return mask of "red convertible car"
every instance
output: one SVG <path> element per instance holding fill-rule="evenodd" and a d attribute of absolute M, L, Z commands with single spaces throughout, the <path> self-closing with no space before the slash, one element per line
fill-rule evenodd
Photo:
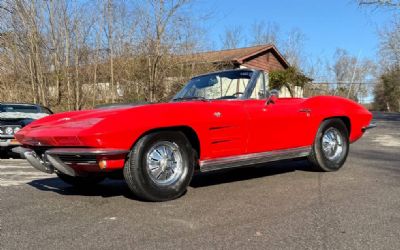
<path fill-rule="evenodd" d="M 57 174 L 63 181 L 76 186 L 96 184 L 111 174 L 120 171 L 132 192 L 141 199 L 153 201 L 162 201 L 177 198 L 184 193 L 195 171 L 204 172 L 245 166 L 286 159 L 307 157 L 312 165 L 323 171 L 335 171 L 343 166 L 349 151 L 349 144 L 359 139 L 367 129 L 374 126 L 370 123 L 372 116 L 364 107 L 348 99 L 330 96 L 320 96 L 309 98 L 278 98 L 274 91 L 267 91 L 265 75 L 262 71 L 245 69 L 239 69 L 212 73 L 195 77 L 168 103 L 150 104 L 61 113 L 49 116 L 36 121 L 25 127 L 16 134 L 16 138 L 23 145 L 15 150 L 23 155 L 32 166 L 44 172 Z"/>

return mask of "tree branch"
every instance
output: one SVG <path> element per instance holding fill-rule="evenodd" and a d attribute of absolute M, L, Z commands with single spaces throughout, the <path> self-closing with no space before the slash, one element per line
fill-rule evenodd
<path fill-rule="evenodd" d="M 373 5 L 387 7 L 393 7 L 400 8 L 400 1 L 390 0 L 358 0 L 359 5 Z"/>

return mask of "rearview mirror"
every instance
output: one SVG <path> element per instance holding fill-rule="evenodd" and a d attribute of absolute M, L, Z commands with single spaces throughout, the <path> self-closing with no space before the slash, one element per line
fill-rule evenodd
<path fill-rule="evenodd" d="M 195 82 L 195 84 L 196 88 L 201 89 L 203 88 L 210 87 L 218 83 L 218 80 L 216 76 L 211 76 L 208 78 L 198 78 L 191 80 Z"/>
<path fill-rule="evenodd" d="M 279 97 L 279 91 L 275 89 L 274 89 L 270 91 L 269 92 L 269 97 L 267 98 L 266 105 L 269 105 L 270 103 L 274 104 L 277 100 Z"/>

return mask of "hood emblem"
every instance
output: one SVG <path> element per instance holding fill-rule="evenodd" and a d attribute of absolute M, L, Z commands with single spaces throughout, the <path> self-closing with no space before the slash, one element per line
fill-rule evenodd
<path fill-rule="evenodd" d="M 214 112 L 214 116 L 218 118 L 221 117 L 221 113 L 219 112 Z"/>

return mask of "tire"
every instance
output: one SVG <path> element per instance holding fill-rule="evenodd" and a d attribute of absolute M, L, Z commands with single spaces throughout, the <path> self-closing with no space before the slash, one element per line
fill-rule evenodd
<path fill-rule="evenodd" d="M 11 151 L 11 148 L 7 153 L 7 157 L 10 158 L 17 159 L 21 159 L 21 158 L 20 154 L 15 153 Z"/>
<path fill-rule="evenodd" d="M 4 150 L 0 150 L 0 159 L 8 159 L 9 157 L 7 151 Z"/>
<path fill-rule="evenodd" d="M 130 189 L 138 198 L 148 201 L 165 201 L 175 199 L 184 194 L 190 182 L 194 172 L 195 156 L 194 151 L 189 141 L 183 133 L 178 131 L 162 131 L 148 134 L 139 139 L 134 146 L 129 154 L 125 164 L 123 174 L 126 181 Z"/>
<path fill-rule="evenodd" d="M 100 183 L 101 182 L 105 179 L 105 176 L 99 175 L 79 176 L 71 176 L 61 173 L 57 173 L 57 175 L 60 179 L 66 183 L 71 185 L 75 187 L 85 188 L 94 186 Z"/>
<path fill-rule="evenodd" d="M 321 124 L 319 128 L 313 144 L 311 154 L 307 157 L 312 164 L 315 170 L 319 171 L 328 172 L 337 171 L 342 167 L 346 160 L 349 150 L 349 132 L 345 124 L 341 119 L 334 118 L 332 119 L 324 120 Z"/>

